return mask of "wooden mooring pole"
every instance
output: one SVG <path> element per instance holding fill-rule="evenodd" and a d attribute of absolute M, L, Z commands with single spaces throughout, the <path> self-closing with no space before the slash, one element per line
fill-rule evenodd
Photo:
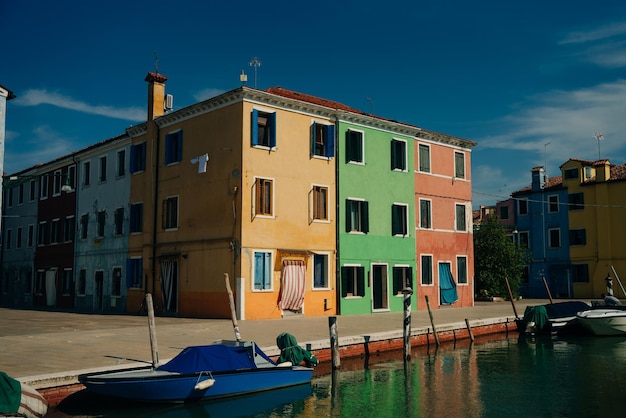
<path fill-rule="evenodd" d="M 513 309 L 515 316 L 516 319 L 519 318 L 515 305 L 513 296 L 508 279 L 509 278 L 505 278 L 506 285 L 508 290 L 509 296 Z"/>
<path fill-rule="evenodd" d="M 402 290 L 404 297 L 404 318 L 403 327 L 404 347 L 403 352 L 405 361 L 410 360 L 411 356 L 411 343 L 410 339 L 411 337 L 411 297 L 413 293 L 412 289 L 408 287 Z"/>
<path fill-rule="evenodd" d="M 338 333 L 336 320 L 337 320 L 336 316 L 330 316 L 328 320 L 329 324 L 330 340 L 331 351 L 332 367 L 334 369 L 340 369 L 340 360 L 338 338 Z"/>
<path fill-rule="evenodd" d="M 471 327 L 467 318 L 465 320 L 466 325 L 469 335 L 471 342 L 474 342 L 474 336 Z"/>
<path fill-rule="evenodd" d="M 236 341 L 241 341 L 241 337 L 236 315 L 236 311 L 234 302 L 233 293 L 231 287 L 228 273 L 224 273 L 225 283 L 228 295 L 231 314 L 231 318 L 234 330 Z"/>
<path fill-rule="evenodd" d="M 148 313 L 149 334 L 152 358 L 152 362 L 153 368 L 157 368 L 159 365 L 158 352 L 156 335 L 155 320 L 153 301 L 151 293 L 146 293 L 145 297 L 145 301 Z"/>
<path fill-rule="evenodd" d="M 433 333 L 437 347 L 438 345 L 439 347 L 440 343 L 438 336 L 435 326 L 433 317 L 432 312 L 430 306 L 429 299 L 428 295 L 425 295 L 425 299 L 427 306 L 428 311 L 431 324 L 433 329 Z"/>
<path fill-rule="evenodd" d="M 547 282 L 545 277 L 542 277 L 544 286 L 547 292 L 550 302 L 550 304 L 553 304 L 553 301 L 551 293 Z"/>

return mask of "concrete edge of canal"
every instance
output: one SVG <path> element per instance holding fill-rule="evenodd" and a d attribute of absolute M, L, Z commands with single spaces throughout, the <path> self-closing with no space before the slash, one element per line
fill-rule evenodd
<path fill-rule="evenodd" d="M 57 373 L 46 374 L 17 378 L 20 382 L 35 389 L 45 397 L 51 407 L 55 407 L 68 396 L 83 389 L 83 385 L 77 381 L 80 374 L 109 370 L 135 368 L 127 364 L 125 365 L 74 370 Z M 362 356 L 378 352 L 396 350 L 402 350 L 404 344 L 403 331 L 374 332 L 370 335 L 338 337 L 340 359 Z M 444 342 L 469 339 L 471 335 L 480 336 L 517 331 L 513 316 L 506 317 L 471 320 L 467 324 L 463 322 L 458 322 L 436 326 L 437 335 L 440 342 Z M 331 350 L 330 339 L 304 342 L 299 343 L 314 354 L 322 364 L 331 362 Z M 436 343 L 432 327 L 416 327 L 411 329 L 411 347 Z M 278 356 L 280 352 L 277 346 L 264 346 L 263 351 L 271 357 Z M 145 367 L 139 364 L 136 368 Z"/>

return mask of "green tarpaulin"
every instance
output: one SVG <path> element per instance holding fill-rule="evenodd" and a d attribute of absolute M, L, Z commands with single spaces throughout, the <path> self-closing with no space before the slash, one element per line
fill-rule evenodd
<path fill-rule="evenodd" d="M 10 377 L 5 372 L 0 372 L 0 413 L 13 413 L 17 412 L 20 406 L 21 396 L 21 386 L 20 382 Z"/>
<path fill-rule="evenodd" d="M 294 365 L 298 365 L 304 361 L 308 365 L 312 365 L 314 366 L 318 364 L 317 358 L 311 353 L 298 345 L 295 337 L 288 333 L 280 333 L 277 338 L 277 345 L 281 352 L 278 363 L 286 362 L 290 362 Z"/>

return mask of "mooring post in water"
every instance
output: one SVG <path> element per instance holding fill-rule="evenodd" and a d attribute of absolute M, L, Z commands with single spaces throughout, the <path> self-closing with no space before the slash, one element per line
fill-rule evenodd
<path fill-rule="evenodd" d="M 409 287 L 407 287 L 402 290 L 404 297 L 404 320 L 403 325 L 404 348 L 403 352 L 404 356 L 404 360 L 410 360 L 411 354 L 411 340 L 410 342 L 411 334 L 411 297 L 413 293 L 412 289 Z"/>
<path fill-rule="evenodd" d="M 505 280 L 507 287 L 509 295 L 510 300 L 511 302 L 515 317 L 517 319 L 519 318 L 515 305 L 513 296 L 508 279 L 509 278 L 505 278 Z"/>
<path fill-rule="evenodd" d="M 545 277 L 542 277 L 544 286 L 547 292 L 550 302 L 550 304 L 553 304 L 553 301 L 551 293 Z"/>
<path fill-rule="evenodd" d="M 241 341 L 241 337 L 236 316 L 236 311 L 234 302 L 233 293 L 231 287 L 228 273 L 224 273 L 226 287 L 229 299 L 229 303 L 231 312 L 231 318 L 233 326 L 236 339 L 238 342 Z"/>
<path fill-rule="evenodd" d="M 428 295 L 425 295 L 425 299 L 427 306 L 428 311 L 431 324 L 433 329 L 433 333 L 435 340 L 437 346 L 441 345 L 440 344 L 433 317 L 429 302 L 429 298 Z"/>
<path fill-rule="evenodd" d="M 474 336 L 471 327 L 467 318 L 465 320 L 466 325 L 469 335 L 470 338 L 473 343 L 474 341 Z"/>
<path fill-rule="evenodd" d="M 148 313 L 149 334 L 150 340 L 152 358 L 152 362 L 153 368 L 157 368 L 159 366 L 158 353 L 156 334 L 155 324 L 155 320 L 153 302 L 152 296 L 150 293 L 146 293 L 145 297 L 145 301 Z"/>
<path fill-rule="evenodd" d="M 330 339 L 332 366 L 333 369 L 339 369 L 340 367 L 339 345 L 338 342 L 338 333 L 337 329 L 336 316 L 330 316 L 328 319 L 329 325 Z"/>

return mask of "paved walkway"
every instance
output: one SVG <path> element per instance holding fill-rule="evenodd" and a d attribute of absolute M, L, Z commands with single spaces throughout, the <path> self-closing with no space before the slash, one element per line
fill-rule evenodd
<path fill-rule="evenodd" d="M 123 315 L 100 315 L 32 310 L 0 309 L 0 370 L 16 378 L 27 381 L 42 375 L 59 374 L 74 374 L 81 370 L 136 365 L 152 361 L 147 316 Z M 235 339 L 231 321 L 224 319 L 201 319 L 157 317 L 155 321 L 159 360 L 170 359 L 186 346 L 207 344 L 219 339 Z M 238 321 L 242 339 L 255 341 L 271 355 L 278 354 L 275 339 L 280 332 L 292 333 L 301 345 L 311 344 L 311 349 L 329 347 L 329 329 L 327 317 L 310 318 L 292 318 L 269 320 L 250 320 Z M 337 323 L 340 345 L 354 337 L 362 341 L 363 336 L 376 336 L 380 339 L 401 336 L 403 328 L 403 313 L 378 313 L 362 315 L 338 316 Z M 507 322 L 514 319 L 513 309 L 510 302 L 477 302 L 472 308 L 457 308 L 445 307 L 433 311 L 433 318 L 438 331 L 452 324 L 464 323 L 467 318 L 472 326 L 483 324 L 487 321 Z M 411 311 L 412 329 L 430 327 L 428 311 Z M 544 300 L 522 300 L 515 303 L 518 314 L 522 316 L 526 306 L 548 303 Z"/>

